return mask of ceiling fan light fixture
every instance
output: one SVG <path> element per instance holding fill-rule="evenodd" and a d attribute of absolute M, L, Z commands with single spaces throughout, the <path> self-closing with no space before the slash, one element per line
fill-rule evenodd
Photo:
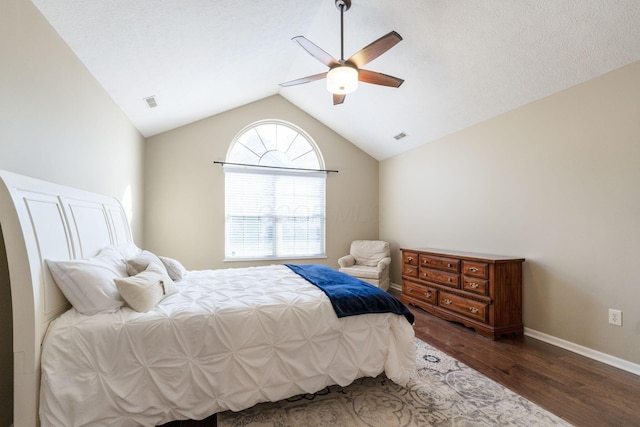
<path fill-rule="evenodd" d="M 366 46 L 346 60 L 344 58 L 344 25 L 343 14 L 351 7 L 351 0 L 334 0 L 336 6 L 340 11 L 340 39 L 341 53 L 339 61 L 303 36 L 297 36 L 292 39 L 313 57 L 328 67 L 330 71 L 292 80 L 279 85 L 283 87 L 298 85 L 326 78 L 327 90 L 333 94 L 333 105 L 343 104 L 347 94 L 354 92 L 357 88 L 360 81 L 371 84 L 398 88 L 404 80 L 388 75 L 364 69 L 362 67 L 378 57 L 400 42 L 402 38 L 397 32 L 392 31 Z"/>
<path fill-rule="evenodd" d="M 354 92 L 358 86 L 358 70 L 352 66 L 342 65 L 333 68 L 326 74 L 327 90 L 333 94 L 342 95 L 348 94 Z"/>

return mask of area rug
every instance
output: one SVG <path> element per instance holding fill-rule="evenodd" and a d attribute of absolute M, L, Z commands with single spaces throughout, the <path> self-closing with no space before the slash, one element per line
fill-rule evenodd
<path fill-rule="evenodd" d="M 274 403 L 263 403 L 237 413 L 229 411 L 218 414 L 218 427 L 348 427 L 477 426 L 570 426 L 565 421 L 502 386 L 462 363 L 421 341 L 416 338 L 416 366 L 406 387 L 399 386 L 382 375 L 375 378 L 361 378 L 347 387 L 332 386 L 312 395 L 302 395 Z"/>

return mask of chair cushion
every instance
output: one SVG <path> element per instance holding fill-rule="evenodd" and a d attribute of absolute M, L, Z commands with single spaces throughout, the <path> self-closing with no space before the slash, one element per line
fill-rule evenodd
<path fill-rule="evenodd" d="M 382 258 L 390 256 L 389 243 L 384 241 L 370 240 L 357 240 L 352 242 L 350 252 L 356 261 L 356 265 L 362 265 L 371 267 L 375 267 Z"/>
<path fill-rule="evenodd" d="M 350 276 L 367 279 L 380 279 L 381 277 L 382 271 L 378 271 L 375 267 L 370 267 L 358 265 L 353 265 L 355 266 L 349 267 L 340 268 L 339 271 L 350 275 Z"/>

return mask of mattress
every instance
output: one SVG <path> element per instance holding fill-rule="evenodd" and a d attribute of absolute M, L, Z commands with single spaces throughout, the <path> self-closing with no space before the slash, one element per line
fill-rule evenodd
<path fill-rule="evenodd" d="M 225 410 L 239 411 L 262 401 L 274 401 L 304 393 L 312 393 L 332 384 L 346 386 L 359 377 L 376 376 L 383 372 L 400 386 L 406 383 L 415 360 L 414 331 L 404 316 L 388 313 L 368 314 L 338 318 L 326 294 L 286 267 L 274 266 L 193 271 L 176 284 L 180 292 L 167 298 L 148 313 L 138 313 L 127 307 L 114 312 L 85 316 L 71 309 L 52 322 L 43 344 L 41 370 L 40 416 L 42 426 L 154 426 L 177 419 L 200 419 Z"/>

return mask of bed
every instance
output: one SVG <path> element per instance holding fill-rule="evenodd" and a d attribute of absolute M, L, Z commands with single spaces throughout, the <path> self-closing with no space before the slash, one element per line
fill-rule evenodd
<path fill-rule="evenodd" d="M 375 376 L 384 372 L 391 380 L 404 385 L 414 363 L 413 329 L 405 316 L 386 312 L 338 317 L 332 302 L 323 291 L 285 265 L 182 272 L 174 283 L 176 290 L 146 312 L 139 312 L 126 305 L 114 310 L 84 316 L 72 307 L 52 278 L 46 260 L 78 260 L 99 256 L 109 250 L 118 250 L 124 260 L 141 252 L 133 243 L 127 217 L 117 199 L 45 182 L 0 170 L 0 216 L 11 283 L 14 331 L 14 425 L 18 427 L 39 425 L 157 425 L 177 419 L 200 419 L 222 410 L 241 410 L 262 401 L 278 400 L 302 393 L 312 393 L 332 384 L 347 385 L 361 376 Z"/>

